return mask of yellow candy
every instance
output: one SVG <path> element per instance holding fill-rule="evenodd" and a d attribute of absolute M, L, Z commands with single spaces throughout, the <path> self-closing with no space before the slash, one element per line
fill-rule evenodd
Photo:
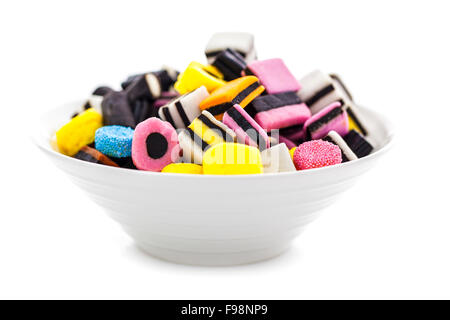
<path fill-rule="evenodd" d="M 220 87 L 227 82 L 219 78 L 224 76 L 213 66 L 205 66 L 197 62 L 191 62 L 184 72 L 179 75 L 177 81 L 174 85 L 174 88 L 181 94 L 185 94 L 194 90 L 202 86 L 205 86 L 209 93 Z"/>
<path fill-rule="evenodd" d="M 294 153 L 297 147 L 294 147 L 290 149 L 289 151 L 292 161 L 293 159 Z"/>
<path fill-rule="evenodd" d="M 213 146 L 206 151 L 203 157 L 203 170 L 204 174 L 217 175 L 228 175 L 251 174 L 258 174 L 263 173 L 263 167 L 260 153 L 257 148 L 242 144 L 232 143 L 220 143 Z"/>
<path fill-rule="evenodd" d="M 194 164 L 188 163 L 172 163 L 163 168 L 161 172 L 166 173 L 175 173 L 194 174 L 203 174 L 203 169 L 201 165 Z"/>
<path fill-rule="evenodd" d="M 234 142 L 236 138 L 236 134 L 229 128 L 221 122 L 215 119 L 213 115 L 206 111 L 203 111 L 201 115 L 195 119 L 193 121 L 188 127 L 196 134 L 205 142 L 209 145 L 212 145 L 223 142 Z"/>
<path fill-rule="evenodd" d="M 94 142 L 95 136 L 95 131 L 102 126 L 102 115 L 91 108 L 78 115 L 56 132 L 57 145 L 60 152 L 67 155 L 71 156 L 75 154 L 83 147 Z"/>
<path fill-rule="evenodd" d="M 349 131 L 354 130 L 360 133 L 361 134 L 362 134 L 362 130 L 361 129 L 356 123 L 353 119 L 352 117 L 348 116 L 348 125 Z"/>

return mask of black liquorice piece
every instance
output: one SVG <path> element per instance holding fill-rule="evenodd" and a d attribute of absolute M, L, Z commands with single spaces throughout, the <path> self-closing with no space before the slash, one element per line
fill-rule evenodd
<path fill-rule="evenodd" d="M 85 161 L 93 163 L 101 164 L 106 165 L 118 167 L 118 164 L 114 161 L 99 151 L 92 147 L 88 146 L 83 146 L 78 153 L 74 155 L 74 158 Z"/>
<path fill-rule="evenodd" d="M 92 95 L 102 96 L 103 97 L 107 94 L 114 91 L 112 88 L 105 86 L 100 86 L 93 91 Z"/>
<path fill-rule="evenodd" d="M 250 104 L 253 109 L 257 112 L 261 112 L 266 111 L 284 106 L 292 105 L 297 104 L 301 104 L 302 101 L 295 92 L 285 92 L 283 93 L 260 96 L 255 98 Z"/>
<path fill-rule="evenodd" d="M 176 81 L 179 74 L 179 72 L 175 70 L 172 70 L 165 69 L 157 71 L 156 71 L 139 74 L 129 76 L 125 81 L 121 83 L 121 85 L 124 90 L 127 88 L 135 81 L 139 78 L 146 75 L 147 74 L 152 74 L 156 76 L 159 80 L 161 87 L 161 89 L 163 92 L 171 90 L 170 89 Z"/>
<path fill-rule="evenodd" d="M 118 166 L 122 168 L 133 169 L 137 169 L 134 164 L 131 157 L 118 158 L 114 157 L 110 157 L 111 160 L 115 162 Z"/>
<path fill-rule="evenodd" d="M 134 103 L 136 100 L 141 99 L 155 100 L 161 96 L 162 90 L 159 78 L 152 73 L 149 73 L 144 75 L 138 76 L 125 90 L 126 93 L 130 102 L 130 103 Z"/>
<path fill-rule="evenodd" d="M 154 133 L 149 134 L 146 139 L 146 143 L 147 153 L 150 158 L 154 159 L 158 159 L 164 156 L 166 153 L 168 149 L 168 142 L 165 137 L 161 134 L 157 132 L 152 132 Z"/>
<path fill-rule="evenodd" d="M 373 146 L 360 134 L 355 130 L 351 130 L 348 134 L 343 137 L 344 141 L 346 142 L 349 147 L 356 155 L 359 158 L 369 155 L 372 151 L 373 150 Z"/>
<path fill-rule="evenodd" d="M 134 105 L 132 107 L 134 117 L 136 124 L 138 124 L 143 121 L 153 116 L 154 116 L 154 110 L 152 102 L 146 99 L 140 99 L 135 101 Z"/>
<path fill-rule="evenodd" d="M 118 92 L 114 91 L 107 94 L 104 98 L 102 102 L 102 112 L 104 125 L 118 125 L 135 128 L 136 124 L 126 93 L 122 91 Z"/>
<path fill-rule="evenodd" d="M 246 63 L 243 56 L 234 50 L 228 48 L 218 54 L 212 64 L 220 70 L 224 76 L 224 80 L 230 81 L 240 77 L 242 72 L 246 67 Z"/>

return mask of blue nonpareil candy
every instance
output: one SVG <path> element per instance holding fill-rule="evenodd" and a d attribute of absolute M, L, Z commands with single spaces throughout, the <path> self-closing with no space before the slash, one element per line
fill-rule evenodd
<path fill-rule="evenodd" d="M 102 153 L 111 157 L 120 158 L 125 158 L 131 156 L 131 149 L 134 130 L 129 127 L 120 126 L 116 125 L 110 126 L 105 126 L 98 129 L 95 134 L 95 148 Z"/>

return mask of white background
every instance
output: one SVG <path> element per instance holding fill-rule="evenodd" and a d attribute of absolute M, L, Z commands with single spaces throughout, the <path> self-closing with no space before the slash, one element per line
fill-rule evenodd
<path fill-rule="evenodd" d="M 448 126 L 450 114 L 449 94 L 450 61 L 448 3 L 443 1 L 241 1 L 12 1 L 0 3 L 0 55 L 1 129 L 0 298 L 342 298 L 450 298 L 450 277 L 449 142 Z M 99 84 L 118 85 L 128 74 L 156 69 L 162 64 L 170 64 L 182 70 L 191 60 L 203 60 L 203 47 L 214 31 L 247 31 L 255 33 L 259 58 L 282 57 L 298 78 L 316 68 L 341 74 L 357 101 L 389 116 L 396 125 L 396 147 L 378 165 L 305 231 L 289 252 L 271 261 L 241 267 L 219 268 L 186 267 L 156 260 L 141 253 L 115 223 L 111 220 L 42 155 L 30 142 L 27 127 L 39 113 L 69 101 L 85 97 Z"/>

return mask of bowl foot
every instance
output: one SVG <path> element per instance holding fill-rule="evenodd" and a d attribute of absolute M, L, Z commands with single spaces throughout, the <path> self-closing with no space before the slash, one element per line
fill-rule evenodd
<path fill-rule="evenodd" d="M 170 249 L 157 247 L 144 243 L 136 243 L 137 246 L 146 253 L 159 259 L 170 262 L 180 264 L 204 266 L 230 266 L 254 263 L 274 258 L 282 254 L 290 248 L 290 243 L 279 246 L 276 246 L 268 248 L 249 251 L 236 252 L 210 253 L 187 252 L 183 251 L 178 251 Z"/>

